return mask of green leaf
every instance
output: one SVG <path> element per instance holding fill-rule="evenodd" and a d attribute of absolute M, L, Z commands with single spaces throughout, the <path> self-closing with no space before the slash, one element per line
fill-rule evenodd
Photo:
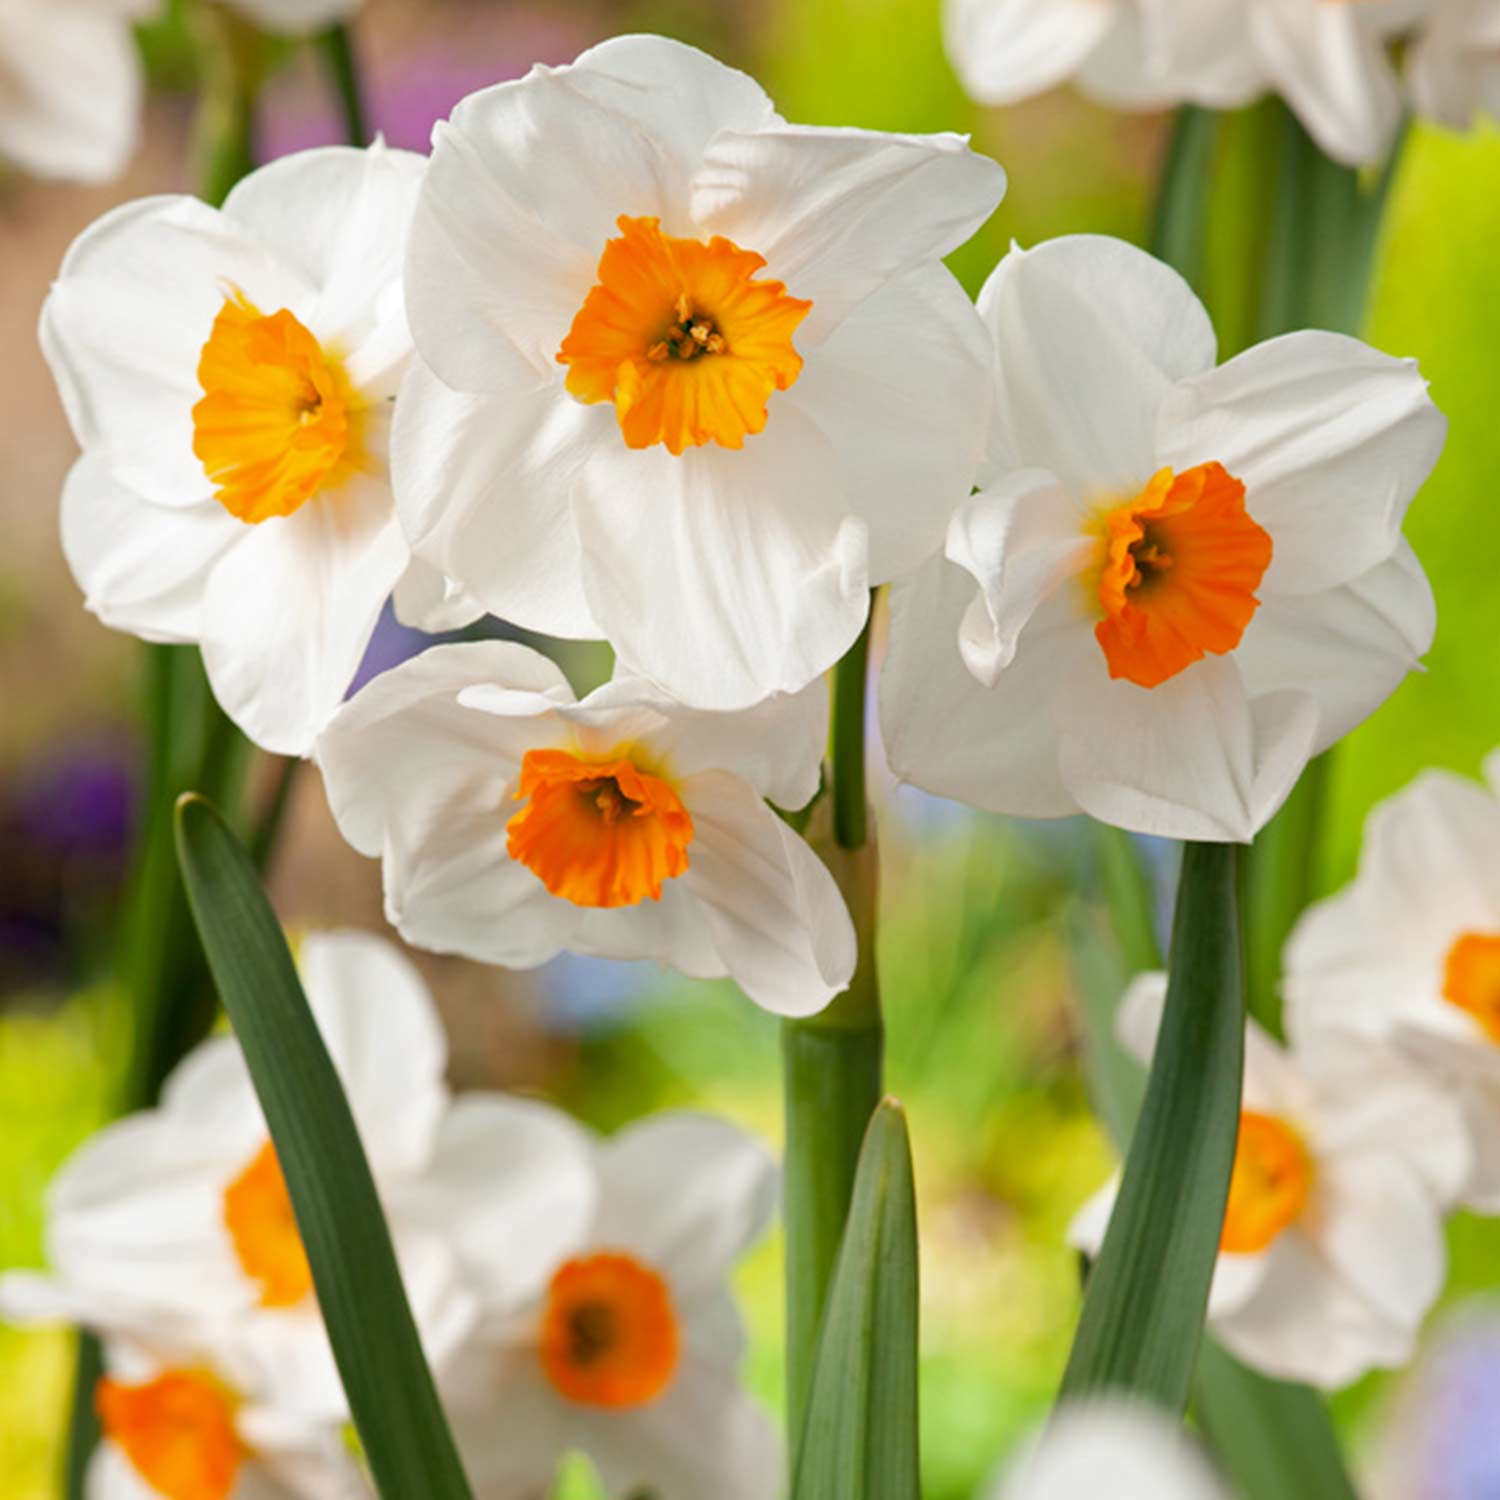
<path fill-rule="evenodd" d="M 1209 1289 L 1217 1256 L 1238 1130 L 1244 1039 L 1242 960 L 1238 910 L 1238 847 L 1192 843 L 1185 845 L 1171 947 L 1168 991 L 1145 1101 L 1127 1156 L 1119 1196 L 1086 1292 L 1080 1322 L 1061 1390 L 1065 1398 L 1113 1389 L 1148 1397 L 1177 1412 L 1185 1409 L 1203 1331 Z"/>
<path fill-rule="evenodd" d="M 810 1400 L 795 1470 L 791 1500 L 918 1500 L 918 1267 L 914 1185 L 905 1117 L 899 1104 L 887 1098 L 871 1118 L 860 1159 L 846 1231 L 837 1262 L 817 1352 Z"/>
<path fill-rule="evenodd" d="M 1220 115 L 1195 105 L 1184 105 L 1174 117 L 1150 238 L 1151 252 L 1175 268 L 1201 296 L 1203 291 L 1208 225 L 1208 199 L 1213 178 L 1212 170 L 1218 141 Z"/>
<path fill-rule="evenodd" d="M 188 794 L 177 806 L 177 846 L 190 903 L 215 981 L 247 1062 L 283 1170 L 351 1412 L 377 1489 L 384 1500 L 472 1500 L 428 1369 L 374 1184 L 345 1095 L 304 996 L 280 924 L 267 901 L 249 856 L 215 809 L 200 797 Z"/>

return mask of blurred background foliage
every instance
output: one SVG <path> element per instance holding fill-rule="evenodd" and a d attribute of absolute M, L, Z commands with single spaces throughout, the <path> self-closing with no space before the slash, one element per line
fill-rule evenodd
<path fill-rule="evenodd" d="M 881 955 L 890 1026 L 890 1083 L 912 1113 L 922 1225 L 925 1469 L 928 1500 L 967 1497 L 1052 1396 L 1077 1307 L 1077 1268 L 1062 1239 L 1070 1214 L 1110 1170 L 1110 1151 L 1089 1114 L 1079 1073 L 1075 983 L 1117 987 L 1119 964 L 1104 933 L 1083 829 L 1002 822 L 889 786 L 876 785 L 885 890 Z M 145 147 L 126 180 L 101 191 L 0 177 L 0 335 L 6 418 L 0 438 L 0 946 L 0 1266 L 40 1264 L 41 1201 L 50 1172 L 109 1112 L 127 1022 L 108 986 L 109 944 L 130 844 L 140 753 L 134 709 L 137 649 L 84 615 L 55 541 L 57 494 L 73 450 L 32 332 L 39 304 L 67 241 L 109 205 L 146 192 L 191 189 L 192 57 L 179 0 L 143 36 L 156 85 Z M 973 292 L 1007 245 L 1080 230 L 1142 237 L 1164 139 L 1164 120 L 1107 113 L 1065 90 L 1008 111 L 983 111 L 966 100 L 941 50 L 938 0 L 371 0 L 359 31 L 374 119 L 394 144 L 418 148 L 461 95 L 626 30 L 655 30 L 694 42 L 755 73 L 790 119 L 891 129 L 969 131 L 1011 174 L 1006 203 L 952 266 Z M 1493 516 L 1500 499 L 1499 135 L 1491 129 L 1461 140 L 1419 129 L 1408 142 L 1379 258 L 1368 334 L 1382 349 L 1419 357 L 1453 429 L 1439 472 L 1413 509 L 1408 532 L 1437 589 L 1441 625 L 1426 675 L 1416 677 L 1338 752 L 1321 886 L 1329 890 L 1351 874 L 1367 809 L 1430 764 L 1472 774 L 1500 736 L 1500 552 Z M 779 1109 L 776 1025 L 726 986 L 684 985 L 652 969 L 565 958 L 530 976 L 484 971 L 455 960 L 423 960 L 452 1034 L 454 1083 L 544 1092 L 603 1129 L 669 1105 L 711 1107 L 776 1140 Z M 1369 1380 L 1338 1403 L 1379 1495 L 1414 1495 L 1381 1479 L 1399 1467 L 1392 1448 L 1439 1451 L 1463 1484 L 1500 1481 L 1498 1336 L 1463 1303 L 1461 1340 L 1406 1381 Z M 71 1353 L 66 1336 L 0 1332 L 0 1494 L 8 1500 L 52 1500 Z M 340 843 L 312 775 L 300 783 L 272 887 L 289 924 L 382 927 L 377 872 Z M 258 149 L 266 157 L 338 137 L 335 111 L 307 54 L 282 47 L 262 103 Z M 780 1408 L 780 1247 L 770 1243 L 743 1270 L 755 1388 Z M 1452 1302 L 1494 1284 L 1500 1241 L 1488 1226 L 1456 1223 Z M 366 671 L 389 667 L 424 643 L 386 619 Z M 1261 229 L 1232 215 L 1213 229 L 1219 256 Z M 1432 1483 L 1422 1500 L 1474 1500 L 1500 1490 Z M 564 661 L 581 688 L 606 668 L 585 649 Z M 1371 1411 L 1393 1413 L 1393 1440 L 1370 1444 Z M 1165 904 L 1170 860 L 1150 850 Z M 1087 938 L 1081 964 L 1066 938 Z"/>

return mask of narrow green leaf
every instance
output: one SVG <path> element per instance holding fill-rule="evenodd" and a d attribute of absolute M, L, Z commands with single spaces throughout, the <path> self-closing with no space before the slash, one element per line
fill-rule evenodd
<path fill-rule="evenodd" d="M 918 1266 L 914 1184 L 904 1111 L 894 1100 L 884 1100 L 871 1119 L 860 1159 L 844 1239 L 839 1253 L 817 1351 L 811 1394 L 795 1469 L 791 1500 L 918 1500 Z"/>
<path fill-rule="evenodd" d="M 472 1500 L 428 1370 L 374 1184 L 345 1095 L 303 994 L 281 927 L 267 901 L 249 856 L 213 806 L 190 794 L 177 803 L 177 846 L 190 903 L 215 981 L 243 1051 L 281 1163 L 351 1412 L 378 1491 L 385 1500 Z"/>
<path fill-rule="evenodd" d="M 1177 111 L 1173 122 L 1151 229 L 1150 246 L 1152 253 L 1174 267 L 1199 294 L 1203 294 L 1208 224 L 1208 203 L 1219 130 L 1219 116 L 1213 111 L 1187 104 Z"/>
<path fill-rule="evenodd" d="M 1186 844 L 1171 945 L 1169 990 L 1144 1103 L 1126 1160 L 1120 1193 L 1103 1246 L 1086 1290 L 1080 1322 L 1061 1392 L 1071 1398 L 1110 1388 L 1138 1394 L 1179 1412 L 1186 1406 L 1203 1329 L 1237 1139 L 1244 1042 L 1243 983 L 1238 904 L 1239 849 L 1233 845 Z"/>

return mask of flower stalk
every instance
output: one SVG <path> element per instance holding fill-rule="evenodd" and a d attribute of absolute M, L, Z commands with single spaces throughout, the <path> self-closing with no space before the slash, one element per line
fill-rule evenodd
<path fill-rule="evenodd" d="M 346 139 L 351 146 L 362 147 L 369 143 L 371 136 L 364 92 L 350 28 L 346 24 L 332 26 L 318 38 L 318 45 L 339 103 Z"/>

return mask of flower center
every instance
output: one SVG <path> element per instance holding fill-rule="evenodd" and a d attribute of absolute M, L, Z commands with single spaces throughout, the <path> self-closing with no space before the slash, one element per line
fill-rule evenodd
<path fill-rule="evenodd" d="M 226 298 L 202 352 L 197 374 L 204 396 L 193 408 L 194 453 L 217 488 L 217 497 L 228 512 L 249 524 L 292 514 L 321 490 L 342 482 L 361 465 L 361 407 L 341 361 L 329 353 L 291 312 L 284 309 L 265 317 L 238 291 Z"/>
<path fill-rule="evenodd" d="M 613 402 L 626 445 L 639 449 L 663 442 L 674 455 L 711 441 L 735 450 L 766 425 L 769 395 L 792 386 L 803 367 L 791 338 L 813 304 L 787 295 L 783 282 L 755 280 L 766 260 L 717 236 L 706 242 L 665 235 L 656 218 L 621 217 L 616 221 L 622 235 L 607 242 L 598 266 L 597 282 L 584 301 L 556 357 L 567 368 L 566 389 L 583 403 Z"/>
<path fill-rule="evenodd" d="M 123 1453 L 152 1492 L 166 1500 L 229 1500 L 245 1451 L 235 1427 L 235 1403 L 230 1393 L 206 1371 L 172 1370 L 140 1385 L 127 1385 L 105 1377 L 96 1386 L 95 1401 L 103 1432 Z"/>
<path fill-rule="evenodd" d="M 1245 1110 L 1240 1117 L 1239 1134 L 1220 1249 L 1225 1253 L 1250 1254 L 1266 1249 L 1278 1235 L 1300 1217 L 1310 1194 L 1313 1174 L 1312 1159 L 1298 1133 L 1281 1118 Z"/>
<path fill-rule="evenodd" d="M 260 1305 L 267 1308 L 288 1308 L 300 1303 L 312 1292 L 312 1276 L 281 1168 L 273 1145 L 268 1140 L 241 1174 L 224 1190 L 223 1217 L 244 1275 L 260 1286 Z"/>
<path fill-rule="evenodd" d="M 1500 934 L 1467 932 L 1457 939 L 1447 954 L 1442 994 L 1445 1000 L 1470 1014 L 1491 1041 L 1500 1044 Z"/>
<path fill-rule="evenodd" d="M 671 1382 L 679 1359 L 679 1330 L 668 1287 L 657 1273 L 625 1254 L 602 1253 L 566 1262 L 553 1276 L 543 1316 L 539 1349 L 543 1371 L 557 1392 L 576 1403 L 619 1409 L 645 1405 L 661 1394 Z"/>
<path fill-rule="evenodd" d="M 682 874 L 689 866 L 687 849 L 694 835 L 693 820 L 668 782 L 642 771 L 628 758 L 589 761 L 563 750 L 530 750 L 524 756 L 516 799 L 528 803 L 507 822 L 507 848 L 510 856 L 534 871 L 551 893 L 582 906 L 608 908 L 634 905 L 647 898 L 659 901 L 664 881 Z"/>
<path fill-rule="evenodd" d="M 1112 678 L 1123 678 L 1148 689 L 1163 683 L 1208 653 L 1222 654 L 1236 648 L 1259 603 L 1254 593 L 1271 561 L 1272 539 L 1244 510 L 1244 485 L 1217 463 L 1207 463 L 1175 475 L 1171 468 L 1162 468 L 1137 498 L 1108 511 L 1102 519 L 1103 564 L 1097 582 L 1097 603 L 1104 615 L 1094 629 Z"/>

